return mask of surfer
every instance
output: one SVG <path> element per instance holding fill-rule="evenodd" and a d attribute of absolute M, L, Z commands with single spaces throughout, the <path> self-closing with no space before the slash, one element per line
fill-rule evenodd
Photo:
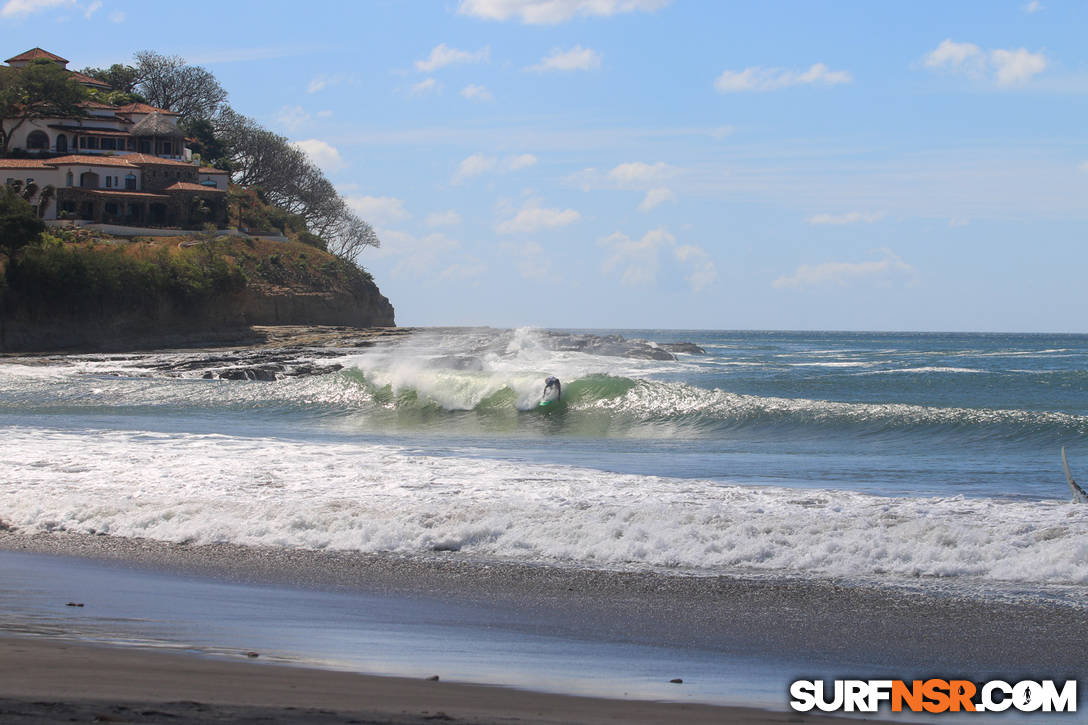
<path fill-rule="evenodd" d="M 1080 486 L 1075 482 L 1071 474 L 1066 457 L 1065 448 L 1062 446 L 1061 453 L 1062 463 L 1067 480 L 1073 495 L 1073 502 L 1078 503 L 1088 503 L 1088 493 Z"/>
<path fill-rule="evenodd" d="M 550 375 L 545 381 L 545 385 L 541 400 L 541 405 L 549 404 L 557 402 L 560 398 L 561 394 L 561 384 L 558 378 Z"/>

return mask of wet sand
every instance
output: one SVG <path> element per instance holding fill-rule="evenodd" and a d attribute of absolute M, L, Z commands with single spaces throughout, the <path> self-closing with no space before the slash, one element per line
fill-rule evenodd
<path fill-rule="evenodd" d="M 834 582 L 686 575 L 661 572 L 623 572 L 469 559 L 453 552 L 424 557 L 237 546 L 232 544 L 190 545 L 139 539 L 71 534 L 26 534 L 0 530 L 0 550 L 82 557 L 255 584 L 265 583 L 390 595 L 423 596 L 453 603 L 495 605 L 536 621 L 552 623 L 564 635 L 632 643 L 775 655 L 801 654 L 813 663 L 845 661 L 894 669 L 903 675 L 949 672 L 1077 678 L 1085 676 L 1084 632 L 1088 631 L 1088 606 L 1051 602 L 1009 602 L 972 596 L 841 585 Z"/>
<path fill-rule="evenodd" d="M 612 700 L 538 693 L 478 685 L 366 675 L 244 662 L 230 662 L 156 651 L 102 647 L 24 637 L 0 637 L 0 720 L 13 725 L 77 721 L 152 723 L 368 723 L 797 723 L 826 721 L 830 718 L 703 705 Z"/>

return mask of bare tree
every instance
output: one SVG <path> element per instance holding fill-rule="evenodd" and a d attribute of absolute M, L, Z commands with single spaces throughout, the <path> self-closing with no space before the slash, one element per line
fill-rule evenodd
<path fill-rule="evenodd" d="M 333 185 L 303 151 L 290 143 L 286 138 L 264 128 L 253 120 L 236 112 L 228 106 L 224 106 L 213 122 L 216 138 L 222 142 L 229 165 L 233 169 L 232 181 L 240 185 L 260 188 L 266 200 L 287 212 L 301 217 L 309 231 L 326 241 L 328 251 L 348 261 L 354 261 L 366 246 L 380 247 L 379 239 L 370 225 L 351 211 Z"/>
<path fill-rule="evenodd" d="M 165 56 L 153 51 L 142 51 L 136 54 L 137 90 L 151 105 L 174 111 L 189 119 L 203 119 L 213 117 L 227 99 L 227 93 L 219 84 L 212 73 L 201 67 L 188 65 L 183 58 L 176 56 Z"/>
<path fill-rule="evenodd" d="M 369 224 L 350 211 L 345 211 L 336 223 L 330 233 L 323 237 L 327 243 L 329 252 L 340 258 L 350 262 L 357 263 L 360 253 L 367 247 L 380 247 L 380 241 L 373 229 Z"/>

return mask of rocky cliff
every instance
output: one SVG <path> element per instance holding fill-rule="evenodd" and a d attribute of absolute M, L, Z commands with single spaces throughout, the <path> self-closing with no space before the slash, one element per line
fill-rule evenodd
<path fill-rule="evenodd" d="M 99 239 L 49 251 L 33 268 L 26 262 L 4 272 L 8 286 L 3 291 L 0 313 L 0 352 L 99 351 L 230 343 L 255 339 L 254 325 L 332 325 L 358 328 L 395 327 L 394 309 L 366 272 L 313 247 L 298 243 L 235 239 L 212 240 L 180 237 L 139 241 Z"/>

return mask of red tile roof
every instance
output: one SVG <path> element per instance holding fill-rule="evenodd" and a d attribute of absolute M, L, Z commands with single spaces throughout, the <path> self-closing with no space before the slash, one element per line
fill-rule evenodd
<path fill-rule="evenodd" d="M 113 110 L 117 107 L 112 105 L 94 101 L 84 101 L 77 104 L 79 107 L 86 108 Z"/>
<path fill-rule="evenodd" d="M 198 172 L 205 174 L 229 174 L 228 171 L 218 169 L 214 167 L 200 167 Z"/>
<path fill-rule="evenodd" d="M 67 64 L 69 61 L 59 56 L 44 50 L 39 47 L 36 47 L 6 60 L 6 63 L 25 61 L 31 61 L 36 59 L 43 58 Z"/>
<path fill-rule="evenodd" d="M 149 198 L 165 200 L 171 198 L 167 195 L 144 192 L 129 191 L 117 189 L 91 189 L 75 186 L 73 187 L 64 187 L 57 191 L 64 190 L 69 190 L 101 196 L 133 198 Z"/>
<path fill-rule="evenodd" d="M 45 163 L 56 166 L 63 165 L 86 165 L 109 166 L 136 168 L 136 165 L 128 161 L 129 156 L 68 155 L 47 160 Z"/>
<path fill-rule="evenodd" d="M 168 110 L 159 108 L 143 103 L 133 103 L 121 106 L 116 108 L 116 112 L 121 113 L 130 113 L 149 114 L 155 112 L 162 114 L 176 116 L 181 114 Z"/>
<path fill-rule="evenodd" d="M 189 182 L 177 182 L 165 188 L 166 192 L 187 191 L 205 192 L 218 193 L 226 193 L 225 191 L 217 188 Z"/>
<path fill-rule="evenodd" d="M 139 153 L 133 153 L 125 156 L 124 158 L 136 164 L 150 164 L 175 166 L 194 167 L 191 162 L 184 161 L 159 157 L 147 154 Z"/>
<path fill-rule="evenodd" d="M 0 169 L 27 169 L 52 168 L 45 160 L 35 159 L 0 159 Z"/>
<path fill-rule="evenodd" d="M 75 71 L 69 71 L 69 74 L 78 82 L 82 84 L 89 85 L 104 89 L 109 89 L 112 87 L 107 83 L 94 78 Z"/>

